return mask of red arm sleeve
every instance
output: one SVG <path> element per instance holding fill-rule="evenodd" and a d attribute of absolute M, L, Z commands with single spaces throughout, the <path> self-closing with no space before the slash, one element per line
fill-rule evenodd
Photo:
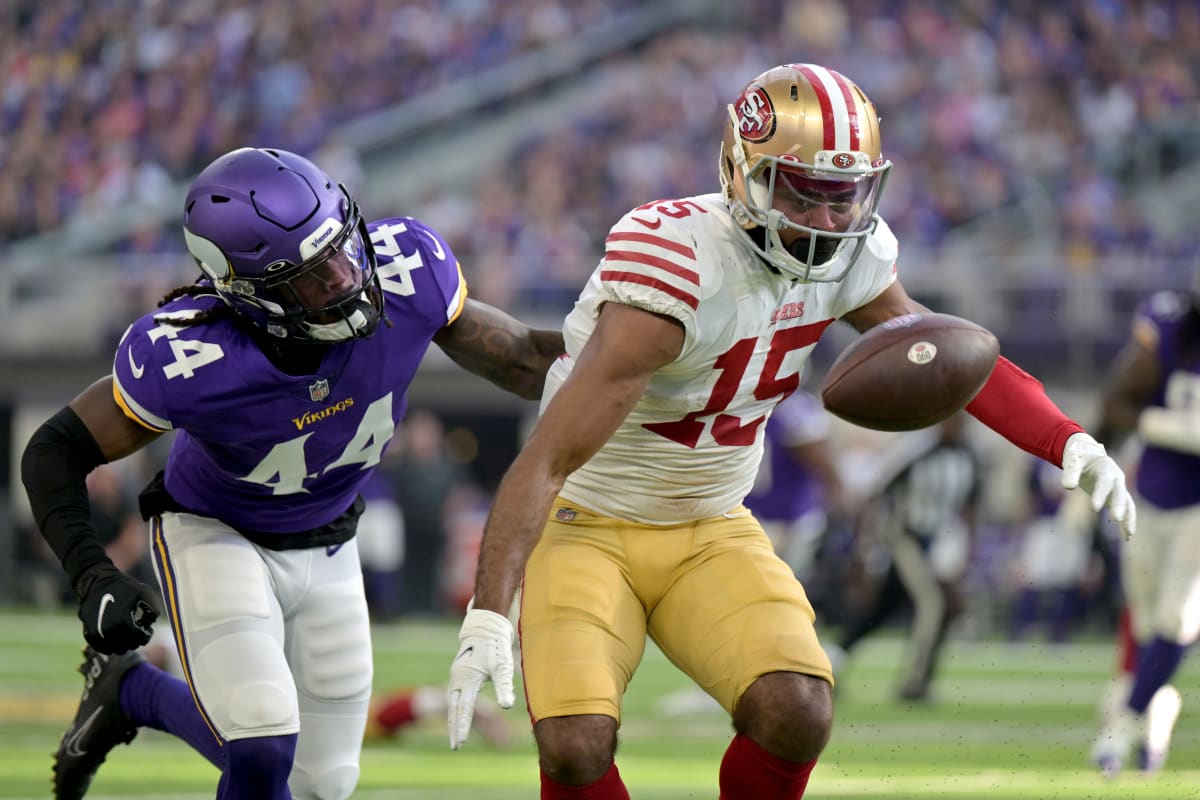
<path fill-rule="evenodd" d="M 966 410 L 978 420 L 1020 448 L 1061 467 L 1063 450 L 1066 440 L 1075 433 L 1084 431 L 1083 427 L 1066 416 L 1048 397 L 1041 383 L 1001 355 L 990 378 L 973 400 L 966 406 Z"/>

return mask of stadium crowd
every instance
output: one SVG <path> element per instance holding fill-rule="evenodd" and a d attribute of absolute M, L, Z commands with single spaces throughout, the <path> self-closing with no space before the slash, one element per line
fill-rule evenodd
<path fill-rule="evenodd" d="M 999 208 L 1034 205 L 1059 221 L 1055 234 L 1069 267 L 1123 262 L 1153 282 L 1147 263 L 1187 264 L 1200 247 L 1195 225 L 1176 237 L 1159 235 L 1135 200 L 1135 188 L 1190 154 L 1154 143 L 1195 111 L 1200 93 L 1200 6 L 1183 0 L 1039 3 L 986 0 L 751 0 L 719 26 L 665 32 L 644 46 L 608 59 L 589 78 L 601 97 L 552 129 L 531 131 L 514 155 L 500 155 L 466 187 L 437 187 L 412 208 L 368 211 L 413 214 L 442 230 L 460 257 L 474 296 L 504 308 L 535 307 L 565 311 L 595 264 L 609 223 L 633 204 L 714 189 L 715 127 L 739 77 L 772 63 L 805 59 L 830 64 L 868 88 L 883 117 L 888 154 L 897 164 L 881 209 L 905 242 L 908 275 L 927 267 L 913 252 L 943 244 L 955 229 Z M 0 99 L 0 242 L 55 229 L 71 220 L 138 200 L 155 199 L 221 150 L 246 143 L 328 152 L 341 124 L 573 35 L 638 6 L 635 2 L 424 0 L 391 7 L 363 0 L 326 4 L 242 0 L 104 0 L 84 6 L 64 0 L 19 0 L 0 9 L 0 62 L 7 78 Z M 113 252 L 154 254 L 168 263 L 172 282 L 189 264 L 173 221 L 132 232 Z M 129 259 L 130 301 L 143 308 L 173 284 L 154 280 L 145 260 Z M 1183 285 L 1182 274 L 1158 278 L 1158 283 Z M 1106 256 L 1132 253 L 1137 259 L 1105 261 Z"/>
<path fill-rule="evenodd" d="M 755 0 L 719 29 L 668 31 L 643 47 L 608 58 L 589 80 L 602 97 L 552 129 L 531 131 L 515 154 L 501 155 L 467 187 L 438 187 L 415 208 L 371 210 L 414 214 L 443 230 L 461 257 L 475 296 L 502 307 L 564 307 L 593 267 L 609 222 L 629 207 L 658 198 L 713 190 L 714 130 L 737 77 L 774 63 L 806 59 L 831 65 L 870 90 L 885 123 L 889 156 L 899 165 L 881 209 L 911 251 L 939 246 L 956 229 L 1000 208 L 1023 209 L 1026 218 L 1059 220 L 1049 233 L 1074 269 L 1112 262 L 1144 272 L 1147 261 L 1189 258 L 1199 243 L 1193 227 L 1165 237 L 1134 199 L 1137 187 L 1191 155 L 1171 144 L 1170 131 L 1195 110 L 1200 80 L 1200 8 L 1189 2 L 915 2 L 911 0 Z M 170 181 L 188 178 L 198 165 L 234 145 L 267 143 L 312 153 L 336 138 L 337 125 L 584 30 L 588 24 L 635 6 L 632 2 L 407 3 L 393 10 L 362 0 L 332 5 L 306 2 L 282 15 L 279 1 L 105 2 L 105 13 L 61 1 L 14 4 L 0 17 L 0 59 L 8 77 L 0 109 L 10 134 L 0 146 L 0 240 L 42 231 L 122 203 L 155 198 Z M 178 253 L 177 237 L 148 229 L 124 242 L 121 250 Z M 913 258 L 905 268 L 920 271 L 923 259 Z"/>
<path fill-rule="evenodd" d="M 1133 141 L 1148 142 L 1195 106 L 1200 68 L 1200 14 L 1189 4 L 1110 4 L 892 3 L 768 0 L 756 4 L 752 30 L 733 34 L 686 31 L 663 36 L 636 58 L 613 62 L 604 73 L 606 97 L 560 130 L 531 135 L 516 160 L 506 158 L 474 194 L 445 193 L 420 209 L 455 240 L 465 263 L 475 264 L 493 303 L 514 302 L 492 291 L 561 300 L 572 296 L 593 266 L 609 221 L 639 202 L 714 190 L 712 125 L 733 91 L 732 77 L 789 58 L 828 63 L 871 91 L 883 120 L 889 156 L 897 165 L 881 210 L 911 251 L 939 246 L 954 229 L 999 209 L 1036 203 L 1061 220 L 1055 232 L 1072 267 L 1089 268 L 1106 256 L 1173 257 L 1196 252 L 1194 231 L 1174 240 L 1155 235 L 1130 196 L 1136 181 Z M 906 259 L 907 272 L 921 269 L 921 259 Z"/>
<path fill-rule="evenodd" d="M 156 202 L 170 181 L 187 179 L 217 154 L 252 141 L 308 153 L 320 145 L 337 125 L 438 87 L 445 81 L 484 70 L 635 6 L 632 0 L 584 0 L 567 3 L 515 0 L 500 3 L 422 0 L 393 5 L 361 0 L 338 2 L 258 0 L 105 0 L 84 4 L 63 0 L 20 0 L 0 7 L 0 64 L 6 77 L 0 107 L 5 135 L 0 141 L 0 241 L 57 227 L 80 215 L 101 213 L 116 204 L 132 201 Z"/>

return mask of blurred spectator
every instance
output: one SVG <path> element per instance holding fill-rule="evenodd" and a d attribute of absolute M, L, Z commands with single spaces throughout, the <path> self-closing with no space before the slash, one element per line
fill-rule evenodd
<path fill-rule="evenodd" d="M 530 51 L 638 6 L 633 0 L 584 0 L 568 3 L 522 0 L 493 3 L 420 1 L 395 5 L 353 0 L 331 4 L 310 0 L 175 0 L 104 0 L 83 4 L 67 0 L 13 0 L 0 9 L 0 68 L 6 76 L 0 103 L 0 241 L 54 228 L 78 217 L 97 216 L 129 201 L 153 204 L 169 198 L 171 180 L 182 180 L 218 154 L 238 146 L 265 144 L 311 154 L 338 125 Z"/>
<path fill-rule="evenodd" d="M 1069 493 L 1061 487 L 1061 470 L 1040 459 L 1031 459 L 1027 482 L 1029 510 L 1021 526 L 1021 549 L 1014 565 L 1018 573 L 1011 625 L 1011 638 L 1023 639 L 1031 635 L 1035 628 L 1044 624 L 1049 642 L 1065 643 L 1080 623 L 1084 610 L 1085 584 L 1091 563 L 1094 516 L 1087 506 L 1087 498 L 1080 493 Z"/>
<path fill-rule="evenodd" d="M 1195 231 L 1183 232 L 1184 244 L 1146 238 L 1147 221 L 1125 206 L 1130 189 L 1197 156 L 1180 123 L 1195 125 L 1200 73 L 1200 7 L 1187 0 L 1032 3 L 785 0 L 755 0 L 738 9 L 737 24 L 667 32 L 645 46 L 611 58 L 587 76 L 600 98 L 550 129 L 533 131 L 516 154 L 497 154 L 495 170 L 479 182 L 501 181 L 514 194 L 505 201 L 488 191 L 454 190 L 457 221 L 464 238 L 449 237 L 468 270 L 486 267 L 491 289 L 516 284 L 519 298 L 555 307 L 568 302 L 593 265 L 607 221 L 642 199 L 711 191 L 711 171 L 693 167 L 712 158 L 712 137 L 732 75 L 758 71 L 765 64 L 816 58 L 857 77 L 879 106 L 897 173 L 882 212 L 909 246 L 936 247 L 957 227 L 1004 208 L 1023 209 L 1029 224 L 1050 222 L 1046 213 L 1063 205 L 1063 223 L 1050 233 L 1067 241 L 1076 263 L 1089 263 L 1096 253 L 1178 251 L 1197 241 Z M 157 202 L 173 181 L 235 145 L 268 143 L 302 152 L 335 146 L 338 125 L 493 67 L 640 6 L 632 0 L 406 3 L 398 7 L 358 0 L 334 4 L 300 2 L 102 0 L 85 6 L 65 0 L 21 0 L 0 13 L 0 60 L 7 82 L 0 99 L 0 239 L 41 231 L 135 200 Z M 339 30 L 339 48 L 323 45 L 328 30 Z M 657 134 L 667 126 L 675 133 L 668 149 Z"/>
<path fill-rule="evenodd" d="M 97 538 L 117 568 L 153 585 L 156 579 L 149 561 L 149 538 L 145 522 L 141 519 L 134 496 L 119 466 L 104 463 L 88 474 L 86 481 L 92 516 Z"/>
<path fill-rule="evenodd" d="M 428 411 L 412 410 L 402 425 L 398 436 L 400 449 L 390 461 L 386 475 L 390 479 L 402 513 L 405 535 L 405 550 L 400 575 L 401 594 L 399 613 L 407 616 L 434 615 L 444 613 L 441 590 L 443 555 L 447 541 L 447 516 L 455 496 L 467 480 L 461 468 L 447 456 L 444 426 L 440 419 Z"/>
<path fill-rule="evenodd" d="M 397 448 L 389 448 L 384 454 L 382 461 L 360 491 L 365 503 L 364 511 L 359 520 L 356 537 L 363 574 L 365 592 L 372 622 L 388 622 L 396 616 L 401 606 L 401 579 L 400 570 L 404 561 L 406 540 L 404 517 L 397 499 L 396 479 L 391 473 L 398 459 Z"/>

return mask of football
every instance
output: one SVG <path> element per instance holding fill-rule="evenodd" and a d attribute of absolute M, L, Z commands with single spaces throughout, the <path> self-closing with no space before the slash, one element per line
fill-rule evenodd
<path fill-rule="evenodd" d="M 825 407 L 833 414 L 860 427 L 884 431 L 908 431 L 930 426 L 947 419 L 970 402 L 989 378 L 999 355 L 999 342 L 990 331 L 968 320 L 948 314 L 924 313 L 895 317 L 866 331 L 839 354 L 824 378 L 820 394 Z"/>

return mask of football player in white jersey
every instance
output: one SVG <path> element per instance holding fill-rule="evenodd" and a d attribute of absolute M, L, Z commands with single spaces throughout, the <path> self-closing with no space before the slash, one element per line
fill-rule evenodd
<path fill-rule="evenodd" d="M 485 528 L 473 603 L 464 620 L 448 686 L 450 746 L 463 745 L 481 683 L 492 679 L 500 705 L 513 704 L 512 624 L 506 615 L 519 585 L 521 647 L 526 697 L 538 748 L 542 798 L 629 798 L 614 762 L 621 698 L 651 636 L 665 654 L 731 714 L 735 733 L 720 766 L 720 796 L 726 800 L 800 798 L 832 727 L 831 669 L 814 631 L 814 614 L 801 585 L 742 503 L 756 475 L 767 416 L 799 385 L 801 368 L 826 327 L 842 318 L 860 331 L 897 316 L 927 310 L 908 296 L 896 276 L 897 240 L 876 211 L 891 163 L 883 157 L 877 115 L 866 95 L 845 76 L 816 64 L 776 66 L 752 80 L 728 108 L 720 157 L 721 193 L 647 203 L 621 217 L 607 237 L 605 255 L 563 325 L 567 351 L 548 374 L 541 417 L 500 487 Z M 1131 530 L 1135 516 L 1120 469 L 1099 444 L 1052 404 L 1037 381 L 1003 358 L 969 411 L 1015 443 L 1063 467 L 1066 486 L 1081 486 Z"/>

